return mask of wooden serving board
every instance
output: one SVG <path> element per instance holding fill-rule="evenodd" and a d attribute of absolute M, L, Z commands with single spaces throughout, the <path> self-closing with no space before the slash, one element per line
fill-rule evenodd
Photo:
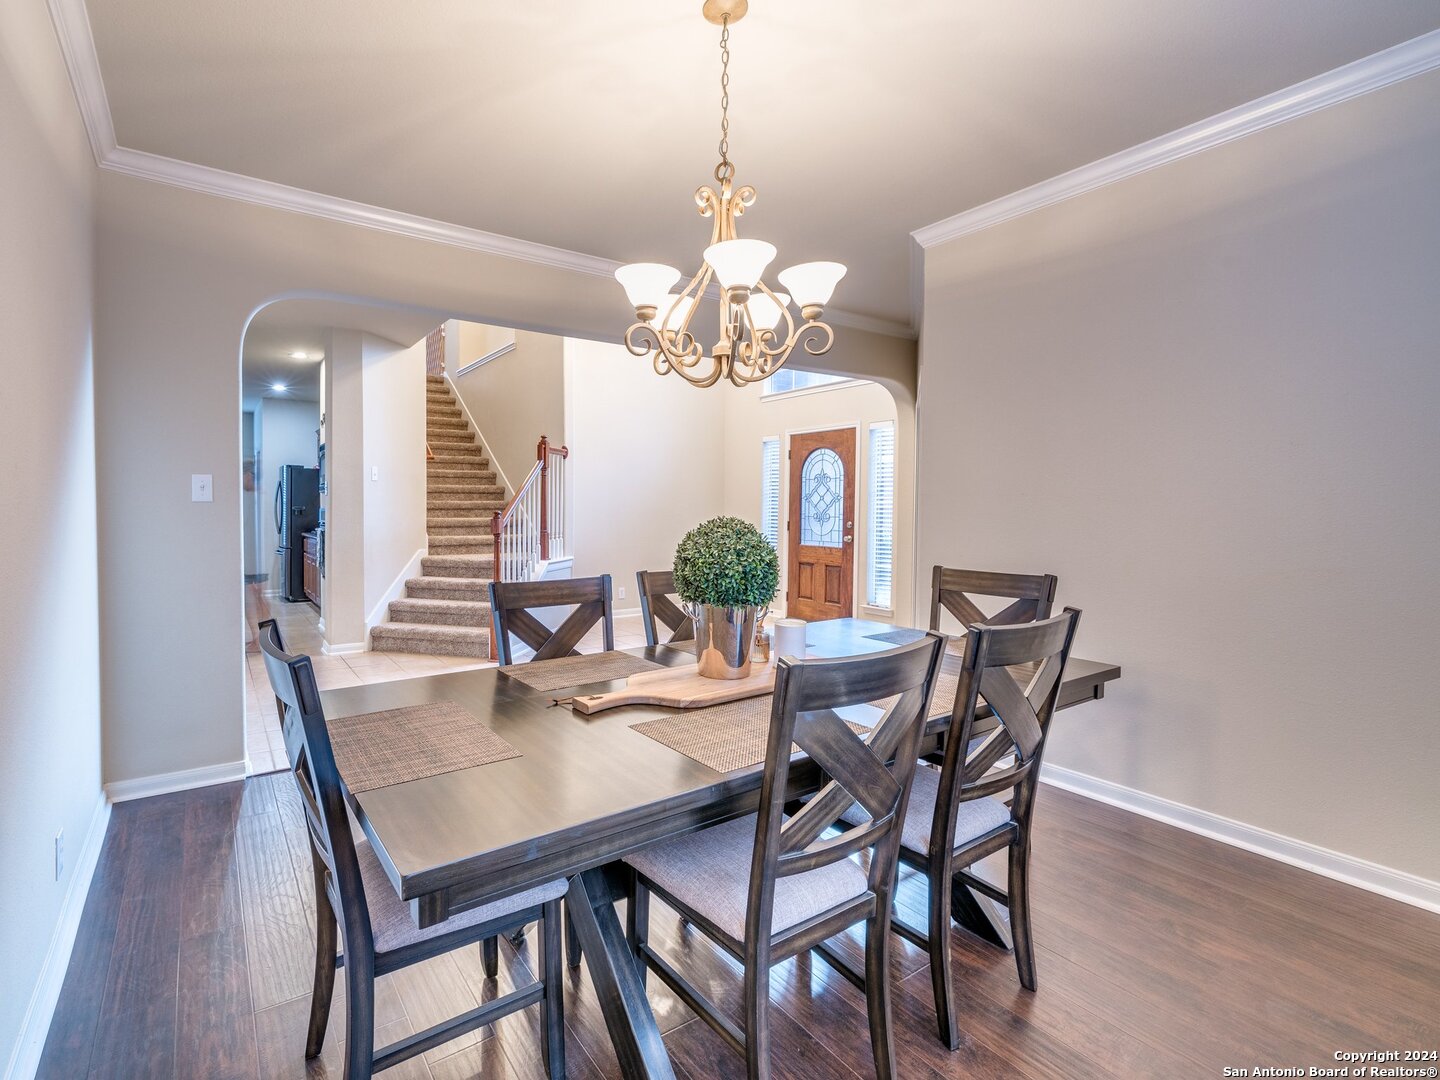
<path fill-rule="evenodd" d="M 773 693 L 777 664 L 773 656 L 768 662 L 753 661 L 750 675 L 738 680 L 723 680 L 700 677 L 697 663 L 638 673 L 627 677 L 625 689 L 594 695 L 578 695 L 570 701 L 575 711 L 590 714 L 625 705 L 642 704 L 669 706 L 684 709 L 699 708 Z"/>

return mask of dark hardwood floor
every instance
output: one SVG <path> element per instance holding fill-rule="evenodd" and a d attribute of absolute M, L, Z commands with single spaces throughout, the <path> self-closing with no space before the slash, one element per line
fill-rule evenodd
<path fill-rule="evenodd" d="M 1021 991 L 1010 956 L 959 931 L 952 933 L 963 1044 L 951 1055 L 936 1040 L 928 970 L 922 952 L 896 941 L 896 1033 L 901 1077 L 1214 1077 L 1227 1066 L 1333 1066 L 1335 1050 L 1440 1048 L 1440 917 L 1066 793 L 1042 786 L 1037 811 L 1033 882 L 1039 992 Z M 240 1078 L 337 1077 L 344 1011 L 339 990 L 324 1058 L 308 1067 L 302 1056 L 312 961 L 312 881 L 303 820 L 288 774 L 116 805 L 39 1073 L 42 1078 Z M 777 967 L 772 977 L 776 1075 L 804 1080 L 873 1075 L 863 1000 L 819 960 L 800 958 Z M 536 953 L 533 937 L 517 950 L 504 946 L 499 983 L 485 980 L 477 947 L 380 979 L 376 1002 L 378 1040 L 387 1042 L 486 1000 L 527 978 Z M 529 1009 L 386 1072 L 397 1080 L 541 1077 L 537 1011 Z M 652 978 L 651 996 L 681 1078 L 742 1077 L 744 1064 Z M 652 936 L 704 992 L 734 1014 L 741 989 L 735 965 L 655 902 Z M 619 1075 L 594 995 L 583 971 L 571 973 L 566 1002 L 570 1075 L 580 1079 Z M 914 878 L 901 883 L 900 902 L 911 922 L 923 924 L 923 892 Z M 862 940 L 854 935 L 843 944 L 859 960 Z"/>

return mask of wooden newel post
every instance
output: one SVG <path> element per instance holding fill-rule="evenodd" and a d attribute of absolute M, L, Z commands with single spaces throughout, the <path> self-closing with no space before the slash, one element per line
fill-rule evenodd
<path fill-rule="evenodd" d="M 539 515 L 539 558 L 546 561 L 549 557 L 549 519 L 548 476 L 549 448 L 548 436 L 542 435 L 537 445 L 537 458 L 540 470 Z"/>

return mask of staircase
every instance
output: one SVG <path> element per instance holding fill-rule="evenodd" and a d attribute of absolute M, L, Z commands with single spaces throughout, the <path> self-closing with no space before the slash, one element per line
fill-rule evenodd
<path fill-rule="evenodd" d="M 505 494 L 443 376 L 427 375 L 427 441 L 434 456 L 427 463 L 427 510 L 428 554 L 422 558 L 422 576 L 407 580 L 405 597 L 389 604 L 389 621 L 372 627 L 371 640 L 373 650 L 480 658 L 489 657 L 490 611 L 487 592 L 493 569 L 492 515 L 505 507 Z"/>

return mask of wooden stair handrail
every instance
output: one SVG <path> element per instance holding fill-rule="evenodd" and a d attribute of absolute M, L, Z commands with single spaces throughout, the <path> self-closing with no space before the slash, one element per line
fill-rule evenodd
<path fill-rule="evenodd" d="M 515 514 L 520 502 L 535 484 L 539 484 L 539 542 L 540 546 L 539 557 L 543 560 L 549 558 L 548 477 L 551 457 L 568 458 L 568 448 L 563 445 L 557 448 L 550 445 L 548 436 L 542 435 L 537 443 L 536 462 L 505 507 L 494 512 L 491 522 L 492 544 L 492 580 L 498 584 L 502 580 L 501 539 L 505 529 Z M 498 658 L 496 635 L 498 629 L 492 609 L 492 629 L 490 637 L 491 660 Z"/>

